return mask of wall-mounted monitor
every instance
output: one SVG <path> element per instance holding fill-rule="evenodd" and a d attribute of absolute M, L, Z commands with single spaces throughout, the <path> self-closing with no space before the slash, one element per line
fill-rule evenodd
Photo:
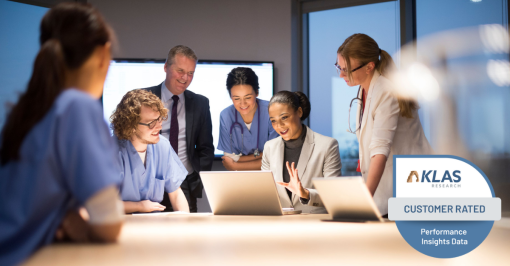
<path fill-rule="evenodd" d="M 217 147 L 219 136 L 219 116 L 221 111 L 232 103 L 226 88 L 226 79 L 228 74 L 233 68 L 240 67 L 247 67 L 252 68 L 259 78 L 259 98 L 265 100 L 270 100 L 273 94 L 274 88 L 274 62 L 242 61 L 230 61 L 200 60 L 197 64 L 193 80 L 188 90 L 203 95 L 209 99 L 213 131 L 214 146 Z M 165 80 L 166 74 L 164 70 L 165 59 L 114 59 L 111 63 L 106 79 L 102 99 L 105 119 L 108 121 L 110 116 L 114 111 L 121 99 L 128 91 L 139 88 L 144 88 L 161 84 Z M 215 149 L 215 155 L 223 155 L 222 151 Z"/>

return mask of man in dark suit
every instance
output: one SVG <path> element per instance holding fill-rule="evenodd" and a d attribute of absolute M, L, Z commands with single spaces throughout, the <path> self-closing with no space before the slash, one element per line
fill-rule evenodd
<path fill-rule="evenodd" d="M 198 172 L 211 170 L 214 157 L 214 151 L 210 110 L 208 98 L 190 91 L 186 90 L 192 81 L 198 59 L 193 50 L 187 46 L 179 45 L 170 49 L 164 68 L 166 79 L 161 84 L 145 89 L 158 96 L 169 111 L 167 121 L 163 122 L 161 135 L 169 139 L 171 145 L 188 171 L 188 175 L 181 187 L 188 201 L 191 212 L 197 212 L 197 198 L 201 198 L 203 186 Z M 162 204 L 166 206 L 166 210 L 173 210 L 166 192 Z"/>

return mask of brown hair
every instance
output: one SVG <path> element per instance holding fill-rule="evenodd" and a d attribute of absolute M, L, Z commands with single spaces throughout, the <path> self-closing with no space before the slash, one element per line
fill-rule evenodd
<path fill-rule="evenodd" d="M 166 62 L 168 66 L 173 64 L 174 63 L 175 55 L 180 54 L 186 57 L 195 61 L 195 62 L 199 61 L 194 51 L 190 48 L 186 46 L 182 45 L 178 45 L 172 48 L 171 48 L 168 54 Z"/>
<path fill-rule="evenodd" d="M 389 77 L 390 72 L 396 69 L 396 66 L 391 56 L 385 51 L 379 48 L 379 47 L 375 40 L 365 34 L 358 33 L 352 35 L 346 39 L 342 45 L 338 48 L 337 53 L 343 57 L 345 61 L 349 80 L 352 80 L 352 76 L 350 58 L 358 59 L 362 64 L 371 62 L 375 62 L 375 68 L 382 76 Z M 417 103 L 413 100 L 399 98 L 398 101 L 400 109 L 400 116 L 408 118 L 413 118 L 413 111 L 419 108 L 418 107 Z"/>
<path fill-rule="evenodd" d="M 168 111 L 159 98 L 151 92 L 141 89 L 136 89 L 131 91 L 130 91 L 124 95 L 121 101 L 117 106 L 116 111 L 110 116 L 111 127 L 115 134 L 119 140 L 129 140 L 133 134 L 133 132 L 138 126 L 141 119 L 140 114 L 142 105 L 152 108 L 155 111 L 159 111 L 160 115 L 166 119 Z"/>
<path fill-rule="evenodd" d="M 78 69 L 87 60 L 98 45 L 105 45 L 113 36 L 111 30 L 97 10 L 90 5 L 86 4 L 65 2 L 57 5 L 48 11 L 42 19 L 40 27 L 40 49 L 35 60 L 31 77 L 26 91 L 21 97 L 10 113 L 2 132 L 0 159 L 2 166 L 10 161 L 19 159 L 19 150 L 25 137 L 30 131 L 46 114 L 52 106 L 54 101 L 64 89 L 66 70 Z"/>

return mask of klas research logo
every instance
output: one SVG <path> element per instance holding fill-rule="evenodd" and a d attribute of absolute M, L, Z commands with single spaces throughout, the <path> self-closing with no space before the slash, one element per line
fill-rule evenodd
<path fill-rule="evenodd" d="M 461 184 L 460 183 L 462 179 L 460 170 L 445 170 L 444 172 L 436 170 L 422 170 L 422 177 L 420 181 L 420 176 L 418 171 L 412 170 L 409 175 L 407 179 L 407 183 L 413 183 L 413 177 L 417 178 L 416 179 L 415 183 L 425 183 L 429 185 L 433 188 L 460 188 Z"/>
<path fill-rule="evenodd" d="M 494 221 L 501 219 L 501 200 L 495 197 L 494 190 L 486 175 L 474 164 L 460 157 L 440 155 L 430 155 L 426 156 L 418 155 L 395 155 L 393 159 L 394 166 L 393 179 L 393 198 L 389 199 L 388 209 L 389 219 L 394 220 L 402 236 L 412 247 L 424 254 L 439 258 L 451 258 L 464 255 L 479 246 L 491 231 Z"/>

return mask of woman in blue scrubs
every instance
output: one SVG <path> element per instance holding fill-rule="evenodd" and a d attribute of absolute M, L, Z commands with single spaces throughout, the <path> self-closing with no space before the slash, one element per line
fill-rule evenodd
<path fill-rule="evenodd" d="M 220 132 L 218 149 L 224 151 L 223 164 L 227 170 L 260 170 L 263 150 L 264 146 L 267 141 L 277 137 L 278 135 L 274 130 L 270 122 L 268 112 L 268 101 L 257 99 L 259 90 L 258 78 L 254 71 L 250 68 L 239 67 L 232 70 L 228 75 L 226 85 L 233 104 L 222 111 L 220 115 Z"/>
<path fill-rule="evenodd" d="M 74 3 L 62 3 L 49 10 L 42 20 L 40 30 L 40 49 L 35 60 L 32 74 L 27 89 L 10 113 L 1 134 L 0 151 L 0 265 L 15 265 L 20 263 L 39 248 L 50 243 L 57 237 L 82 242 L 94 241 L 112 242 L 117 239 L 122 223 L 122 203 L 118 197 L 119 173 L 115 159 L 116 146 L 109 134 L 99 101 L 110 62 L 111 31 L 99 13 L 89 5 Z M 87 222 L 79 215 L 77 209 L 83 205 L 91 218 Z"/>

